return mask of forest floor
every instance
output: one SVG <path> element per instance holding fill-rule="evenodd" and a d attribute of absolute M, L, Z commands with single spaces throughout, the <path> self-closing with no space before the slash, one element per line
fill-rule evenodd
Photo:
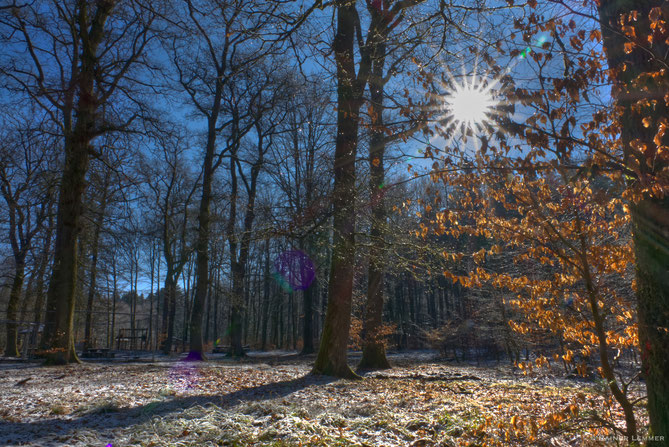
<path fill-rule="evenodd" d="M 308 374 L 314 358 L 277 352 L 235 361 L 216 356 L 205 364 L 195 364 L 162 357 L 153 362 L 95 362 L 59 367 L 43 367 L 33 363 L 0 363 L 0 445 L 71 446 L 269 446 L 362 446 L 551 445 L 617 445 L 616 435 L 584 430 L 595 414 L 621 424 L 622 417 L 613 405 L 608 416 L 608 403 L 600 382 L 564 379 L 547 371 L 527 377 L 507 364 L 481 366 L 436 361 L 433 353 L 391 354 L 392 370 L 362 373 L 364 380 L 346 381 Z M 640 425 L 645 425 L 644 415 L 640 415 Z"/>

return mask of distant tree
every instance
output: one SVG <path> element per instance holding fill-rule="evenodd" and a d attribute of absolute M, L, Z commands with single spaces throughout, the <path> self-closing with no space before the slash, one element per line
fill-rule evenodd
<path fill-rule="evenodd" d="M 98 206 L 94 208 L 95 217 L 92 219 L 94 225 L 90 243 L 90 258 L 89 281 L 88 285 L 86 309 L 84 340 L 84 349 L 92 349 L 93 309 L 94 299 L 97 293 L 98 267 L 100 243 L 100 238 L 104 223 L 111 192 L 112 170 L 106 167 L 104 167 L 102 172 L 94 177 L 97 181 L 95 186 L 99 188 L 97 196 Z"/>
<path fill-rule="evenodd" d="M 244 77 L 232 90 L 241 89 L 241 94 L 231 94 L 230 98 L 240 97 L 241 101 L 230 101 L 226 106 L 226 111 L 234 122 L 230 141 L 236 142 L 229 147 L 230 205 L 230 209 L 226 231 L 228 241 L 232 280 L 230 327 L 231 342 L 229 355 L 238 356 L 244 355 L 242 344 L 244 299 L 246 271 L 253 234 L 253 226 L 255 221 L 258 180 L 261 172 L 265 166 L 265 156 L 273 146 L 279 123 L 283 121 L 286 111 L 281 102 L 285 100 L 287 75 L 274 64 L 256 67 L 256 72 L 261 68 L 266 75 L 257 78 L 250 72 L 245 73 Z M 237 229 L 237 210 L 239 198 L 246 196 L 240 232 Z M 247 144 L 251 150 L 245 151 L 242 136 L 248 135 Z M 240 180 L 246 194 L 240 194 Z M 249 166 L 248 173 L 244 168 L 244 164 Z M 233 135 L 237 131 L 241 135 Z"/>
<path fill-rule="evenodd" d="M 189 169 L 185 153 L 187 146 L 185 139 L 167 137 L 160 140 L 160 147 L 154 149 L 152 154 L 140 159 L 138 172 L 144 176 L 143 184 L 147 190 L 143 198 L 157 210 L 156 224 L 159 229 L 163 256 L 165 260 L 166 269 L 164 280 L 162 315 L 160 333 L 160 349 L 165 353 L 171 352 L 174 335 L 176 312 L 177 284 L 185 266 L 192 254 L 192 234 L 189 230 L 192 226 L 192 213 L 193 199 L 198 187 L 198 183 Z"/>
<path fill-rule="evenodd" d="M 239 118 L 227 115 L 223 107 L 225 102 L 233 99 L 225 96 L 232 91 L 228 85 L 237 81 L 240 74 L 249 70 L 274 49 L 267 34 L 278 13 L 280 2 L 200 0 L 185 0 L 176 5 L 175 13 L 186 18 L 173 29 L 176 35 L 169 44 L 171 56 L 180 90 L 184 92 L 197 115 L 206 120 L 206 134 L 202 159 L 202 189 L 198 214 L 198 237 L 196 247 L 195 285 L 193 309 L 190 319 L 191 334 L 190 349 L 192 358 L 204 359 L 203 346 L 203 322 L 204 308 L 209 287 L 209 261 L 212 188 L 216 171 L 231 147 L 239 144 L 238 138 L 243 137 L 245 133 L 234 130 Z"/>
<path fill-rule="evenodd" d="M 54 169 L 55 161 L 52 139 L 40 128 L 32 128 L 25 122 L 17 122 L 14 126 L 6 128 L 0 147 L 0 193 L 6 205 L 8 237 L 14 268 L 6 314 L 7 323 L 6 356 L 15 357 L 19 355 L 17 347 L 18 313 L 26 271 L 26 261 L 30 251 L 34 249 L 33 242 L 38 234 L 49 230 L 44 227 L 51 209 L 50 204 L 55 185 L 49 170 Z M 32 276 L 40 275 L 40 269 L 32 269 Z"/>
<path fill-rule="evenodd" d="M 293 80 L 290 89 L 294 96 L 281 105 L 287 108 L 286 118 L 281 125 L 277 139 L 267 163 L 268 183 L 277 187 L 278 195 L 267 198 L 272 208 L 266 212 L 271 214 L 274 237 L 285 237 L 289 245 L 300 249 L 317 265 L 327 239 L 327 228 L 331 216 L 328 196 L 330 191 L 331 181 L 327 174 L 330 169 L 333 134 L 328 122 L 332 118 L 330 110 L 330 92 L 322 91 L 323 79 L 301 81 Z M 316 290 L 319 281 L 315 280 L 302 291 L 304 317 L 302 326 L 303 354 L 314 353 L 314 334 Z M 271 271 L 269 259 L 266 259 L 266 273 L 268 282 Z M 266 254 L 269 258 L 269 245 Z"/>

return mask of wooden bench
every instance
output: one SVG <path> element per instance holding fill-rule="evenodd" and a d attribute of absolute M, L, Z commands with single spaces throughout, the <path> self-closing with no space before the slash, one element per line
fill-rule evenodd
<path fill-rule="evenodd" d="M 226 346 L 222 345 L 218 345 L 213 348 L 212 353 L 217 354 L 223 353 L 227 354 L 230 350 L 232 348 L 228 345 Z M 242 347 L 242 348 L 244 352 L 248 352 L 250 349 L 250 345 L 246 345 Z"/>
<path fill-rule="evenodd" d="M 115 353 L 110 351 L 110 349 L 106 348 L 99 348 L 97 349 L 88 349 L 83 351 L 81 355 L 82 358 L 115 358 Z"/>

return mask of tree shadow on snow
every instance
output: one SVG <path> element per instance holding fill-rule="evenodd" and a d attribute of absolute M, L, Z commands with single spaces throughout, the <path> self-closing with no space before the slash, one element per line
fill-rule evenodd
<path fill-rule="evenodd" d="M 46 419 L 28 422 L 16 422 L 0 421 L 0 445 L 19 445 L 40 441 L 40 446 L 61 445 L 64 440 L 76 430 L 89 429 L 102 432 L 141 424 L 155 417 L 161 417 L 197 406 L 215 405 L 220 408 L 227 409 L 246 402 L 257 402 L 284 397 L 311 386 L 328 384 L 338 379 L 325 376 L 308 375 L 293 379 L 270 383 L 242 389 L 224 395 L 205 395 L 179 396 L 134 407 L 109 410 L 105 413 L 84 414 L 70 419 Z M 46 440 L 43 438 L 57 438 L 59 442 Z"/>

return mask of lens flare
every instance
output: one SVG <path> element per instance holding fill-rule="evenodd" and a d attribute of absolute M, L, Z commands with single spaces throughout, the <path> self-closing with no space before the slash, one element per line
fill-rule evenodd
<path fill-rule="evenodd" d="M 279 254 L 274 263 L 275 273 L 275 277 L 286 292 L 301 290 L 306 290 L 314 280 L 316 272 L 315 267 L 313 262 L 307 254 L 300 250 L 290 250 Z"/>
<path fill-rule="evenodd" d="M 198 384 L 200 379 L 199 362 L 194 362 L 187 358 L 175 363 L 170 369 L 168 379 L 169 377 L 169 382 L 172 388 L 179 391 L 184 392 L 195 389 Z"/>
<path fill-rule="evenodd" d="M 501 118 L 515 114 L 515 102 L 505 98 L 506 83 L 505 78 L 512 71 L 514 67 L 526 60 L 537 49 L 544 47 L 548 40 L 548 36 L 542 35 L 534 44 L 527 47 L 511 60 L 503 71 L 483 70 L 479 65 L 478 53 L 472 66 L 463 66 L 461 76 L 454 76 L 449 69 L 445 68 L 446 76 L 442 77 L 441 85 L 443 90 L 436 97 L 437 108 L 442 113 L 439 119 L 440 130 L 438 138 L 446 139 L 446 146 L 450 146 L 454 142 L 467 148 L 468 137 L 473 137 L 471 141 L 477 151 L 487 146 L 488 138 L 500 129 Z M 483 145 L 479 147 L 479 139 Z"/>
<path fill-rule="evenodd" d="M 457 86 L 446 99 L 447 108 L 452 115 L 454 123 L 458 127 L 464 126 L 469 129 L 474 130 L 478 127 L 484 125 L 489 119 L 495 105 L 495 101 L 491 91 L 483 86 L 465 85 Z"/>

